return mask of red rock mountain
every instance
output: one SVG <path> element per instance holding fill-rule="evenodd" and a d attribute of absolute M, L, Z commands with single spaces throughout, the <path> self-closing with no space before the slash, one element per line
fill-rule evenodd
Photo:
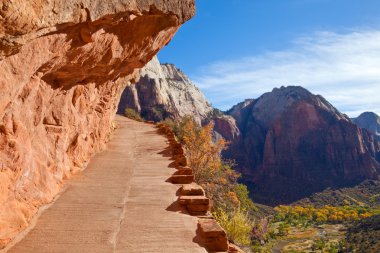
<path fill-rule="evenodd" d="M 149 62 L 158 51 L 169 42 L 181 25 L 195 14 L 195 0 L 78 0 L 35 0 L 15 1 L 5 0 L 0 2 L 0 209 L 0 247 L 23 228 L 41 205 L 52 200 L 62 186 L 62 181 L 76 171 L 83 169 L 91 156 L 100 150 L 108 138 L 120 95 L 126 85 L 132 83 L 137 79 L 139 69 Z"/>
<path fill-rule="evenodd" d="M 288 203 L 329 187 L 338 187 L 352 185 L 368 178 L 373 179 L 377 178 L 380 171 L 380 164 L 375 158 L 380 150 L 380 145 L 369 132 L 358 127 L 345 115 L 341 113 L 322 97 L 318 95 L 314 95 L 302 87 L 281 87 L 263 95 L 255 100 L 248 100 L 235 106 L 227 113 L 235 118 L 240 132 L 239 138 L 235 138 L 224 155 L 225 157 L 235 159 L 243 175 L 243 181 L 248 184 L 252 191 L 255 200 L 262 203 L 271 204 Z"/>

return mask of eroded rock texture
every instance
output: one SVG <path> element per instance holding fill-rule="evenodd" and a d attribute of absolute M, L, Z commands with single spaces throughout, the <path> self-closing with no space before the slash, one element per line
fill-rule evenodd
<path fill-rule="evenodd" d="M 184 116 L 192 116 L 199 123 L 206 119 L 213 110 L 213 109 L 199 89 L 194 85 L 184 73 L 172 64 L 160 64 L 156 57 L 141 70 L 139 82 L 134 85 L 128 86 L 123 92 L 118 109 L 118 113 L 123 114 L 126 108 L 130 108 L 140 113 L 144 119 L 155 121 L 160 121 L 166 118 L 177 119 Z"/>
<path fill-rule="evenodd" d="M 50 201 L 60 189 L 63 180 L 74 172 L 82 169 L 92 154 L 100 150 L 110 134 L 112 122 L 120 94 L 126 84 L 134 81 L 137 77 L 138 69 L 144 66 L 162 47 L 168 43 L 182 23 L 194 15 L 195 9 L 194 0 L 76 0 L 17 1 L 5 0 L 0 3 L 0 181 L 0 247 L 5 244 L 26 225 L 41 205 Z"/>

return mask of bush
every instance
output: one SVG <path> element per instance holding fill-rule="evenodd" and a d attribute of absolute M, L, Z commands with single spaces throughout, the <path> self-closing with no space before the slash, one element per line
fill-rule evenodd
<path fill-rule="evenodd" d="M 237 183 L 240 174 L 233 170 L 234 162 L 222 160 L 221 151 L 225 149 L 227 144 L 223 139 L 213 143 L 213 124 L 211 123 L 205 126 L 201 127 L 190 117 L 185 117 L 179 121 L 166 120 L 162 122 L 172 128 L 177 137 L 186 147 L 186 154 L 189 165 L 193 170 L 195 181 L 203 187 L 207 196 L 212 201 L 212 211 L 215 218 L 226 231 L 229 239 L 240 245 L 246 246 L 250 245 L 253 225 L 249 218 L 249 214 L 252 214 L 255 209 L 253 203 L 249 198 L 249 193 L 246 186 Z"/>
<path fill-rule="evenodd" d="M 246 246 L 251 244 L 250 238 L 252 229 L 252 223 L 249 219 L 247 213 L 239 209 L 235 210 L 234 212 L 228 213 L 221 209 L 219 209 L 213 213 L 214 218 L 216 219 L 221 226 L 225 229 L 229 239 L 235 243 Z"/>
<path fill-rule="evenodd" d="M 208 183 L 214 181 L 216 174 L 220 171 L 222 166 L 221 151 L 225 148 L 226 144 L 224 140 L 221 140 L 216 143 L 213 143 L 212 136 L 213 125 L 209 124 L 203 127 L 198 126 L 196 122 L 192 119 L 186 118 L 182 125 L 183 131 L 183 141 L 186 146 L 187 150 L 187 156 L 189 161 L 189 165 L 193 170 L 196 181 L 200 184 Z"/>
<path fill-rule="evenodd" d="M 189 121 L 193 119 L 189 116 L 185 116 L 187 117 L 184 117 L 180 120 L 175 121 L 172 119 L 168 118 L 162 121 L 161 122 L 161 123 L 170 127 L 176 136 L 179 141 L 183 144 L 185 144 L 183 139 L 184 135 L 184 125 Z"/>
<path fill-rule="evenodd" d="M 275 236 L 284 237 L 288 235 L 290 230 L 290 225 L 287 223 L 283 222 L 278 225 L 278 230 L 276 235 L 275 233 Z"/>
<path fill-rule="evenodd" d="M 345 242 L 344 241 L 334 242 L 329 242 L 327 238 L 323 237 L 320 237 L 314 241 L 311 247 L 312 251 L 314 252 L 318 252 L 335 253 L 342 252 L 345 246 Z"/>
<path fill-rule="evenodd" d="M 143 120 L 139 113 L 133 109 L 131 108 L 126 108 L 124 113 L 124 117 L 125 116 L 128 118 L 138 121 L 143 121 Z"/>
<path fill-rule="evenodd" d="M 259 242 L 263 245 L 268 238 L 267 238 L 270 234 L 270 227 L 269 220 L 266 218 L 262 218 L 258 220 L 257 220 L 254 225 L 253 227 L 252 234 L 252 239 L 257 242 Z"/>
<path fill-rule="evenodd" d="M 327 245 L 327 241 L 328 242 L 326 238 L 322 237 L 317 239 L 313 242 L 313 243 L 311 247 L 311 248 L 313 252 L 317 251 L 321 251 L 325 249 Z"/>
<path fill-rule="evenodd" d="M 164 105 L 159 104 L 159 105 L 150 106 L 147 108 L 142 110 L 140 114 L 144 119 L 151 120 L 155 122 L 162 122 L 164 119 L 169 118 L 172 116 L 168 110 Z"/>
<path fill-rule="evenodd" d="M 233 190 L 236 194 L 240 202 L 240 208 L 244 209 L 245 210 L 250 211 L 252 212 L 251 215 L 253 215 L 253 212 L 257 210 L 253 202 L 249 197 L 249 192 L 246 185 L 240 184 L 235 184 L 233 188 Z"/>

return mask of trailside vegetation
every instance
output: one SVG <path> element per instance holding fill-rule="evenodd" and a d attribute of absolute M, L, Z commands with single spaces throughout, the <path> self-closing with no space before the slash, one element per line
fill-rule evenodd
<path fill-rule="evenodd" d="M 233 170 L 233 161 L 222 160 L 221 151 L 225 149 L 228 143 L 223 138 L 213 142 L 213 124 L 210 123 L 205 126 L 200 126 L 190 117 L 185 117 L 181 120 L 176 122 L 168 120 L 163 122 L 171 127 L 178 138 L 182 142 L 186 148 L 186 153 L 189 165 L 193 170 L 196 182 L 204 188 L 207 196 L 212 202 L 212 213 L 214 217 L 225 230 L 230 240 L 241 246 L 247 246 L 251 245 L 251 237 L 254 223 L 249 214 L 252 213 L 255 207 L 248 195 L 249 193 L 246 186 L 238 183 L 239 174 Z"/>
<path fill-rule="evenodd" d="M 190 117 L 185 117 L 180 120 L 166 120 L 161 122 L 171 127 L 180 142 L 184 144 L 189 165 L 193 170 L 196 182 L 201 185 L 212 202 L 212 214 L 227 233 L 229 240 L 240 246 L 247 252 L 271 252 L 278 242 L 298 239 L 310 242 L 295 244 L 282 252 L 332 252 L 341 252 L 354 247 L 346 242 L 343 232 L 337 231 L 355 222 L 374 216 L 378 217 L 380 210 L 376 205 L 365 205 L 360 202 L 359 204 L 343 201 L 343 205 L 336 206 L 324 205 L 313 206 L 309 200 L 301 204 L 285 206 L 281 205 L 273 209 L 264 216 L 258 214 L 260 210 L 249 197 L 248 187 L 238 182 L 240 175 L 233 169 L 234 165 L 233 161 L 224 160 L 221 156 L 221 152 L 227 147 L 228 143 L 222 139 L 213 139 L 213 121 L 204 126 L 200 126 Z M 330 237 L 330 234 L 338 232 L 336 236 Z M 332 232 L 324 234 L 329 228 Z M 372 239 L 368 242 L 373 245 Z M 373 182 L 371 185 L 377 186 Z M 370 234 L 374 234 L 371 229 Z"/>
<path fill-rule="evenodd" d="M 126 108 L 124 112 L 124 116 L 126 116 L 128 118 L 138 121 L 144 121 L 140 114 L 138 112 L 131 108 Z"/>

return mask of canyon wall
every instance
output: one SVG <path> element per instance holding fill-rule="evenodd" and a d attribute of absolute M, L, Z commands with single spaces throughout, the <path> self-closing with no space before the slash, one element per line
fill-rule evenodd
<path fill-rule="evenodd" d="M 41 205 L 51 201 L 61 188 L 63 180 L 84 167 L 92 154 L 102 149 L 111 132 L 112 122 L 120 95 L 125 86 L 137 80 L 139 71 L 163 46 L 167 44 L 183 22 L 191 18 L 195 12 L 194 0 L 121 0 L 115 1 L 91 0 L 71 1 L 73 0 L 19 1 L 4 0 L 0 4 L 0 175 L 0 248 L 9 242 L 19 231 L 25 227 Z"/>
<path fill-rule="evenodd" d="M 366 179 L 377 179 L 380 171 L 380 160 L 376 160 L 380 149 L 380 145 L 369 132 L 356 126 L 348 117 L 340 112 L 321 96 L 313 94 L 301 87 L 289 86 L 273 90 L 254 100 L 247 100 L 234 107 L 227 113 L 235 118 L 240 134 L 238 138 L 230 139 L 225 136 L 231 143 L 228 150 L 223 154 L 227 158 L 235 159 L 243 175 L 242 179 L 249 187 L 254 197 L 257 202 L 275 205 L 292 202 L 329 187 L 340 187 L 354 185 Z"/>
<path fill-rule="evenodd" d="M 161 121 L 166 118 L 177 119 L 189 115 L 193 117 L 199 123 L 206 119 L 213 110 L 213 109 L 199 89 L 194 85 L 184 73 L 173 64 L 161 64 L 155 56 L 140 72 L 141 79 L 135 84 L 126 87 L 122 94 L 118 109 L 118 113 L 123 114 L 126 108 L 130 108 L 140 113 L 144 119 L 154 121 Z"/>

